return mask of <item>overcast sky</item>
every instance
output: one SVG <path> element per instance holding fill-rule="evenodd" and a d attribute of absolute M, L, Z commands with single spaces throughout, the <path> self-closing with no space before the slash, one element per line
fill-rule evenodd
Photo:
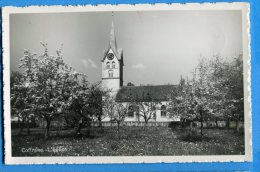
<path fill-rule="evenodd" d="M 178 84 L 180 76 L 190 76 L 190 73 L 197 63 L 200 55 L 211 58 L 213 54 L 219 54 L 226 58 L 230 58 L 242 52 L 242 20 L 240 11 L 153 11 L 149 12 L 114 12 L 114 22 L 118 48 L 123 48 L 124 54 L 124 85 L 128 82 L 132 82 L 137 85 L 142 84 Z M 47 43 L 51 54 L 55 54 L 55 50 L 63 43 L 63 51 L 64 59 L 67 63 L 78 71 L 88 75 L 90 82 L 101 81 L 101 60 L 103 57 L 103 53 L 108 47 L 112 16 L 110 12 L 86 12 L 84 13 L 35 14 L 12 14 L 10 18 L 10 29 L 11 71 L 18 71 L 19 60 L 23 55 L 24 49 L 28 49 L 38 54 L 42 53 L 43 49 L 40 42 Z"/>

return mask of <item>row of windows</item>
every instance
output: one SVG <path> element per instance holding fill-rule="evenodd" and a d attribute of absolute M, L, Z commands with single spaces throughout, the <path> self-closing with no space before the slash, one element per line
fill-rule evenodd
<path fill-rule="evenodd" d="M 106 68 L 109 69 L 111 68 L 111 63 L 109 62 L 106 63 Z M 115 67 L 115 62 L 113 60 L 112 65 L 113 70 Z"/>
<path fill-rule="evenodd" d="M 128 111 L 128 117 L 134 117 L 134 113 L 135 109 L 134 111 L 134 106 L 129 106 Z M 161 111 L 161 115 L 162 117 L 166 117 L 166 106 L 164 105 L 162 105 L 160 109 Z M 139 109 L 136 109 L 136 115 L 139 116 Z M 152 108 L 155 110 L 155 107 Z"/>

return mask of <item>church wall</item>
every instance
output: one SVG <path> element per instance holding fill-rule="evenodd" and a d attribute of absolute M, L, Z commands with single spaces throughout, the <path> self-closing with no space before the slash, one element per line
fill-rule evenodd
<path fill-rule="evenodd" d="M 119 89 L 119 84 L 120 80 L 118 79 L 105 79 L 103 80 L 102 81 L 102 85 L 104 88 L 111 89 L 112 92 L 117 92 Z"/>
<path fill-rule="evenodd" d="M 178 117 L 170 117 L 170 114 L 168 113 L 166 113 L 166 116 L 161 116 L 161 112 L 160 107 L 163 105 L 167 105 L 167 101 L 163 102 L 161 102 L 161 104 L 156 107 L 157 111 L 156 109 L 156 118 L 152 118 L 148 121 L 151 122 L 165 122 L 176 121 L 180 121 L 180 118 Z M 124 121 L 127 122 L 136 122 L 141 121 L 139 122 L 144 122 L 144 118 L 140 115 L 138 119 L 138 117 L 136 113 L 137 112 L 134 112 L 134 116 L 132 117 L 128 117 L 127 115 L 129 114 L 126 114 L 126 117 Z M 111 118 L 107 117 L 102 121 L 107 122 L 109 122 Z M 124 103 L 125 107 L 127 103 Z"/>
<path fill-rule="evenodd" d="M 171 118 L 169 113 L 166 113 L 166 116 L 161 116 L 161 106 L 164 105 L 167 107 L 167 101 L 163 101 L 165 102 L 161 102 L 161 104 L 157 105 L 155 113 L 156 115 L 156 117 L 152 117 L 149 121 L 150 122 L 163 122 L 176 121 L 180 121 L 179 117 L 175 117 L 173 119 L 173 117 Z M 134 117 L 128 117 L 128 115 L 125 119 L 126 123 L 128 121 L 138 121 L 138 118 L 136 112 L 134 112 Z M 144 119 L 141 115 L 139 121 L 144 121 Z"/>

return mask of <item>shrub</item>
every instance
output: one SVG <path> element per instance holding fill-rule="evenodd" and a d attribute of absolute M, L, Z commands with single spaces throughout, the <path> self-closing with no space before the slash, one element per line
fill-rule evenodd
<path fill-rule="evenodd" d="M 181 123 L 178 121 L 173 121 L 169 123 L 168 126 L 168 127 L 173 129 L 178 128 L 182 127 L 181 126 Z"/>

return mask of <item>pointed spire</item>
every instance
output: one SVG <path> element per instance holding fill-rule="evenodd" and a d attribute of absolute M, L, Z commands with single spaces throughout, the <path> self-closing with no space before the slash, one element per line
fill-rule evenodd
<path fill-rule="evenodd" d="M 114 51 L 117 51 L 117 47 L 115 34 L 114 27 L 113 16 L 114 18 L 114 14 L 112 11 L 112 20 L 111 29 L 110 36 L 110 40 L 109 44 L 112 49 L 114 49 Z"/>

